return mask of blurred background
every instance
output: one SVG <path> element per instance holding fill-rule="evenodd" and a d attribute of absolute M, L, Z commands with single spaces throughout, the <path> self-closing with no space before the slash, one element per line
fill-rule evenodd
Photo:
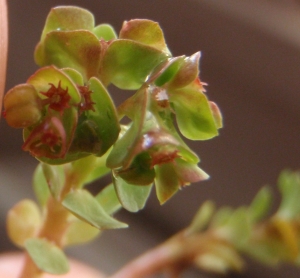
<path fill-rule="evenodd" d="M 68 249 L 71 255 L 109 273 L 113 272 L 128 261 L 150 248 L 158 244 L 171 235 L 188 225 L 196 211 L 203 201 L 209 199 L 214 200 L 218 206 L 229 205 L 234 207 L 249 203 L 260 187 L 268 183 L 275 188 L 277 177 L 283 168 L 299 169 L 300 139 L 300 96 L 300 1 L 292 0 L 245 0 L 241 1 L 227 0 L 93 0 L 43 0 L 9 0 L 8 4 L 9 12 L 10 41 L 8 62 L 7 89 L 24 82 L 37 68 L 33 60 L 33 50 L 40 37 L 41 31 L 50 8 L 59 5 L 77 5 L 88 9 L 95 14 L 96 23 L 111 23 L 118 32 L 123 21 L 135 18 L 146 18 L 158 21 L 163 28 L 168 45 L 174 56 L 190 55 L 201 49 L 201 80 L 208 83 L 207 92 L 208 97 L 219 105 L 224 117 L 224 127 L 217 138 L 206 142 L 189 143 L 201 158 L 201 167 L 211 176 L 211 180 L 185 188 L 163 206 L 159 205 L 154 191 L 144 211 L 134 214 L 123 211 L 117 214 L 117 218 L 130 224 L 129 229 L 104 232 L 99 239 L 87 245 Z M 0 147 L 0 252 L 14 250 L 5 234 L 5 219 L 8 209 L 21 199 L 32 196 L 31 175 L 38 161 L 21 151 L 22 139 L 20 130 L 14 130 L 8 127 L 2 118 L 0 125 L 1 134 Z M 299 277 L 300 270 L 292 266 L 284 265 L 275 270 L 262 266 L 247 258 L 248 266 L 244 274 L 231 274 L 226 277 L 284 277 L 294 278 Z M 191 269 L 182 277 L 215 277 Z M 116 91 L 113 96 L 116 103 L 120 103 L 121 98 Z M 108 181 L 99 181 L 95 186 L 101 187 Z"/>

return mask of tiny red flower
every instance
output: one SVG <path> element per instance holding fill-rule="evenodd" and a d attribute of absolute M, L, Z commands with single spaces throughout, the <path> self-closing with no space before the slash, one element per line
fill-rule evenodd
<path fill-rule="evenodd" d="M 46 92 L 42 92 L 40 93 L 48 98 L 42 102 L 46 105 L 49 104 L 49 108 L 62 113 L 64 109 L 69 108 L 69 102 L 71 98 L 69 94 L 68 93 L 68 88 L 64 89 L 61 86 L 61 81 L 59 81 L 58 85 L 56 88 L 54 84 L 50 83 L 48 84 L 52 87 Z"/>
<path fill-rule="evenodd" d="M 40 157 L 44 156 L 52 159 L 59 158 L 63 158 L 65 155 L 67 150 L 66 145 L 66 133 L 60 119 L 56 117 L 49 117 L 39 125 L 33 129 L 28 137 L 22 146 L 23 150 L 31 152 L 33 156 Z"/>
<path fill-rule="evenodd" d="M 95 111 L 94 107 L 92 106 L 96 103 L 92 101 L 91 97 L 92 91 L 89 90 L 88 86 L 81 86 L 77 85 L 77 87 L 82 97 L 82 100 L 80 104 L 79 105 L 79 111 L 81 112 L 89 110 Z"/>

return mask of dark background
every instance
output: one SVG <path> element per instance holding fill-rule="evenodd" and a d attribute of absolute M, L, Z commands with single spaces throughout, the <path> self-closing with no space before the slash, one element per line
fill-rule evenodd
<path fill-rule="evenodd" d="M 190 55 L 201 49 L 201 79 L 209 84 L 207 88 L 208 97 L 220 105 L 224 118 L 224 126 L 219 137 L 209 141 L 190 143 L 202 159 L 200 166 L 212 177 L 209 181 L 187 187 L 161 207 L 153 194 L 144 210 L 136 214 L 131 214 L 123 211 L 116 217 L 130 224 L 130 229 L 105 232 L 99 239 L 84 247 L 80 246 L 69 250 L 72 255 L 110 273 L 145 250 L 154 246 L 187 225 L 202 202 L 208 199 L 214 200 L 218 206 L 227 205 L 236 206 L 248 204 L 262 185 L 270 184 L 275 188 L 277 177 L 283 168 L 299 169 L 300 133 L 299 123 L 300 55 L 300 6 L 298 1 L 258 0 L 233 1 L 229 0 L 138 0 L 66 1 L 10 0 L 8 4 L 9 12 L 10 39 L 7 80 L 6 89 L 23 82 L 37 69 L 33 60 L 33 50 L 40 36 L 43 25 L 50 8 L 57 5 L 77 5 L 88 9 L 94 13 L 97 24 L 105 22 L 112 24 L 118 32 L 123 21 L 135 18 L 146 18 L 158 21 L 163 28 L 168 45 L 174 56 L 185 54 Z M 37 163 L 32 157 L 21 151 L 22 138 L 20 130 L 12 130 L 1 120 L 0 163 L 0 251 L 7 251 L 13 248 L 5 234 L 5 215 L 10 207 L 22 198 L 32 197 L 31 180 L 32 173 Z M 299 277 L 299 270 L 292 266 L 283 265 L 276 269 L 270 269 L 247 259 L 248 267 L 243 275 L 232 274 L 227 277 L 267 277 L 277 278 L 285 276 L 291 278 Z M 195 271 L 189 271 L 183 277 L 212 277 Z M 117 104 L 124 97 L 115 92 L 114 99 Z M 96 186 L 102 187 L 104 183 L 99 182 Z"/>

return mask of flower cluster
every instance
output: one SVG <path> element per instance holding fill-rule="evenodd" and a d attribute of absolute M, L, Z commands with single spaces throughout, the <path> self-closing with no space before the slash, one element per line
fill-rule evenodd
<path fill-rule="evenodd" d="M 218 130 L 222 125 L 222 118 L 217 105 L 207 99 L 203 85 L 199 78 L 199 52 L 189 56 L 172 57 L 164 38 L 163 32 L 158 24 L 150 20 L 137 19 L 124 22 L 118 37 L 112 27 L 106 24 L 95 26 L 92 14 L 85 10 L 75 7 L 57 7 L 50 12 L 35 52 L 35 60 L 42 68 L 29 78 L 26 84 L 20 85 L 9 91 L 5 100 L 6 119 L 10 125 L 24 128 L 24 143 L 23 148 L 42 161 L 51 164 L 60 164 L 76 160 L 91 154 L 102 156 L 110 149 L 105 165 L 111 169 L 115 188 L 122 205 L 129 210 L 137 210 L 136 206 L 132 207 L 127 205 L 127 197 L 138 196 L 140 200 L 146 200 L 154 182 L 159 202 L 164 203 L 180 188 L 193 182 L 207 179 L 208 175 L 197 166 L 199 158 L 184 142 L 180 135 L 192 140 L 206 140 L 218 135 Z M 137 91 L 116 109 L 106 89 L 110 83 L 122 89 Z M 132 121 L 127 125 L 120 125 L 118 121 L 126 116 Z M 13 101 L 22 97 L 22 102 Z M 174 119 L 177 121 L 178 131 Z"/>

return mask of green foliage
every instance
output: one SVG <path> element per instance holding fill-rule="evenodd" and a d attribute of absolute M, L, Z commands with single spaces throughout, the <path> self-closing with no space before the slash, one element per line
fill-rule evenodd
<path fill-rule="evenodd" d="M 200 268 L 209 271 L 221 273 L 226 273 L 232 270 L 239 271 L 242 269 L 244 264 L 238 252 L 242 252 L 252 256 L 261 262 L 270 265 L 275 265 L 283 262 L 287 262 L 297 264 L 300 258 L 299 245 L 300 234 L 299 225 L 300 214 L 298 208 L 297 198 L 300 189 L 299 176 L 299 172 L 283 171 L 279 177 L 278 186 L 282 195 L 282 199 L 277 211 L 271 216 L 267 217 L 272 199 L 271 191 L 269 187 L 263 187 L 257 194 L 250 205 L 247 207 L 241 207 L 236 209 L 225 207 L 215 211 L 213 203 L 208 201 L 203 204 L 194 218 L 191 224 L 186 231 L 184 241 L 192 240 L 197 247 L 197 241 L 204 238 L 204 242 L 199 247 L 199 251 L 196 246 L 193 252 L 200 253 L 193 262 Z M 182 249 L 188 248 L 187 242 Z M 197 239 L 190 239 L 193 237 Z"/>
<path fill-rule="evenodd" d="M 53 274 L 66 274 L 69 270 L 69 266 L 68 261 L 65 255 L 61 249 L 52 243 L 44 239 L 34 238 L 26 240 L 25 245 L 27 251 L 31 258 L 38 267 L 42 271 Z"/>
<path fill-rule="evenodd" d="M 23 129 L 24 149 L 41 162 L 34 173 L 33 186 L 44 217 L 38 223 L 36 219 L 40 209 L 33 203 L 23 202 L 12 210 L 9 222 L 12 240 L 17 244 L 25 247 L 31 257 L 40 269 L 50 273 L 61 274 L 67 271 L 66 258 L 59 248 L 92 240 L 104 229 L 124 228 L 128 226 L 111 216 L 122 207 L 133 213 L 144 208 L 154 183 L 159 202 L 163 204 L 181 188 L 194 182 L 206 180 L 209 176 L 196 164 L 201 160 L 187 145 L 181 135 L 192 140 L 206 140 L 218 135 L 218 129 L 222 127 L 222 117 L 217 105 L 207 99 L 203 85 L 199 78 L 199 52 L 189 57 L 185 56 L 173 57 L 166 44 L 163 32 L 158 23 L 150 20 L 140 19 L 125 21 L 118 35 L 110 24 L 95 25 L 94 17 L 89 11 L 76 7 L 61 6 L 51 9 L 34 54 L 35 61 L 41 67 L 25 83 L 14 87 L 7 93 L 4 103 L 8 125 Z M 125 90 L 137 90 L 116 109 L 107 87 L 111 84 Z M 83 187 L 109 173 L 113 183 L 101 190 L 94 196 Z M 243 225 L 237 225 L 247 212 L 243 210 L 228 218 L 225 226 L 229 233 L 234 230 L 237 236 L 241 236 Z M 208 209 L 201 217 L 201 226 L 196 220 L 194 229 L 203 229 L 206 225 L 210 214 Z M 130 121 L 126 126 L 119 124 L 123 117 L 128 117 Z M 253 207 L 253 215 L 259 214 L 258 205 Z M 32 222 L 25 223 L 21 218 L 27 219 L 32 216 Z M 14 230 L 22 230 L 23 234 L 19 236 Z M 223 248 L 223 254 L 234 252 Z"/>
<path fill-rule="evenodd" d="M 97 201 L 88 191 L 84 190 L 77 190 L 67 194 L 62 203 L 62 205 L 75 215 L 84 221 L 97 228 L 102 230 L 105 229 L 109 229 L 124 228 L 128 226 L 121 222 L 120 222 L 108 215 L 101 205 Z"/>

